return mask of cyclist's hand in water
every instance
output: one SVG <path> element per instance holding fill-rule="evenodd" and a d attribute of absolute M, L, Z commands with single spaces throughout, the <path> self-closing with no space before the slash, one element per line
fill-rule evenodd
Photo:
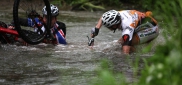
<path fill-rule="evenodd" d="M 97 27 L 91 29 L 91 36 L 90 40 L 88 36 L 89 43 L 88 41 L 88 46 L 93 46 L 94 44 L 94 37 L 98 35 L 99 31 L 99 28 L 95 28 Z"/>

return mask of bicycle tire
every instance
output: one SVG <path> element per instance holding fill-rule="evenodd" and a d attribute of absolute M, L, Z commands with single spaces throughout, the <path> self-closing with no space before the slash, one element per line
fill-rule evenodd
<path fill-rule="evenodd" d="M 21 28 L 19 21 L 20 18 L 18 14 L 19 14 L 18 9 L 19 11 L 19 4 L 21 0 L 14 0 L 13 11 L 13 18 L 15 26 L 15 28 L 17 31 L 20 37 L 26 42 L 33 45 L 38 44 L 42 42 L 46 36 L 46 35 L 50 33 L 50 29 L 48 28 L 50 28 L 51 20 L 51 15 L 50 4 L 48 0 L 42 0 L 44 3 L 46 7 L 47 13 L 47 25 L 44 25 L 45 29 L 46 28 L 44 33 L 40 34 L 36 34 L 31 32 L 28 32 Z"/>

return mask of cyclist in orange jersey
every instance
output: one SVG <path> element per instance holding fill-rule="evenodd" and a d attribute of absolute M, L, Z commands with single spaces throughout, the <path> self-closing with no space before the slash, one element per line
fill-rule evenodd
<path fill-rule="evenodd" d="M 120 42 L 122 46 L 122 50 L 124 54 L 128 54 L 131 52 L 132 46 L 144 43 L 151 41 L 157 37 L 159 33 L 158 29 L 158 25 L 156 20 L 151 16 L 152 14 L 153 13 L 149 11 L 145 12 L 141 12 L 136 10 L 123 10 L 121 11 L 111 10 L 106 12 L 105 12 L 101 17 L 95 27 L 91 29 L 91 37 L 92 37 L 89 42 L 89 46 L 91 46 L 93 45 L 94 37 L 98 35 L 99 31 L 99 30 L 101 27 L 103 25 L 109 29 L 115 32 L 116 29 L 122 30 L 122 37 L 117 41 Z"/>

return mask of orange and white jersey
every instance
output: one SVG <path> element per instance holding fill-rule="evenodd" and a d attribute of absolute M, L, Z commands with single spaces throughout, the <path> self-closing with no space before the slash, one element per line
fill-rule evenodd
<path fill-rule="evenodd" d="M 136 28 L 136 27 L 141 19 L 144 18 L 145 18 L 145 13 L 140 12 L 135 10 L 122 10 L 124 11 L 119 11 L 120 15 L 121 13 L 122 24 L 121 22 L 122 26 L 123 30 L 124 29 L 129 26 L 131 28 Z"/>
<path fill-rule="evenodd" d="M 120 27 L 122 31 L 122 36 L 126 34 L 129 35 L 129 41 L 131 41 L 134 33 L 138 27 L 142 25 L 142 24 L 147 24 L 145 26 L 148 25 L 146 22 L 141 22 L 145 19 L 148 18 L 151 20 L 147 21 L 148 22 L 153 21 L 151 22 L 157 24 L 157 21 L 149 15 L 151 15 L 151 11 L 150 13 L 149 11 L 145 13 L 134 10 L 121 10 L 123 11 L 119 11 L 119 12 L 121 16 L 121 22 L 122 20 L 121 25 L 121 27 Z M 153 24 L 152 26 L 148 26 L 149 28 L 153 28 L 154 26 Z"/>

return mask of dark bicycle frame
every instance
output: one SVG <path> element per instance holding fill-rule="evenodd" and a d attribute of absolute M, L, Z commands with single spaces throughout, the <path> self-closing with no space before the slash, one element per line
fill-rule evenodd
<path fill-rule="evenodd" d="M 3 44 L 7 44 L 12 42 L 10 40 L 7 36 L 7 34 L 13 35 L 15 38 L 19 38 L 19 35 L 17 31 L 15 30 L 10 29 L 3 27 L 0 26 L 0 43 Z"/>

